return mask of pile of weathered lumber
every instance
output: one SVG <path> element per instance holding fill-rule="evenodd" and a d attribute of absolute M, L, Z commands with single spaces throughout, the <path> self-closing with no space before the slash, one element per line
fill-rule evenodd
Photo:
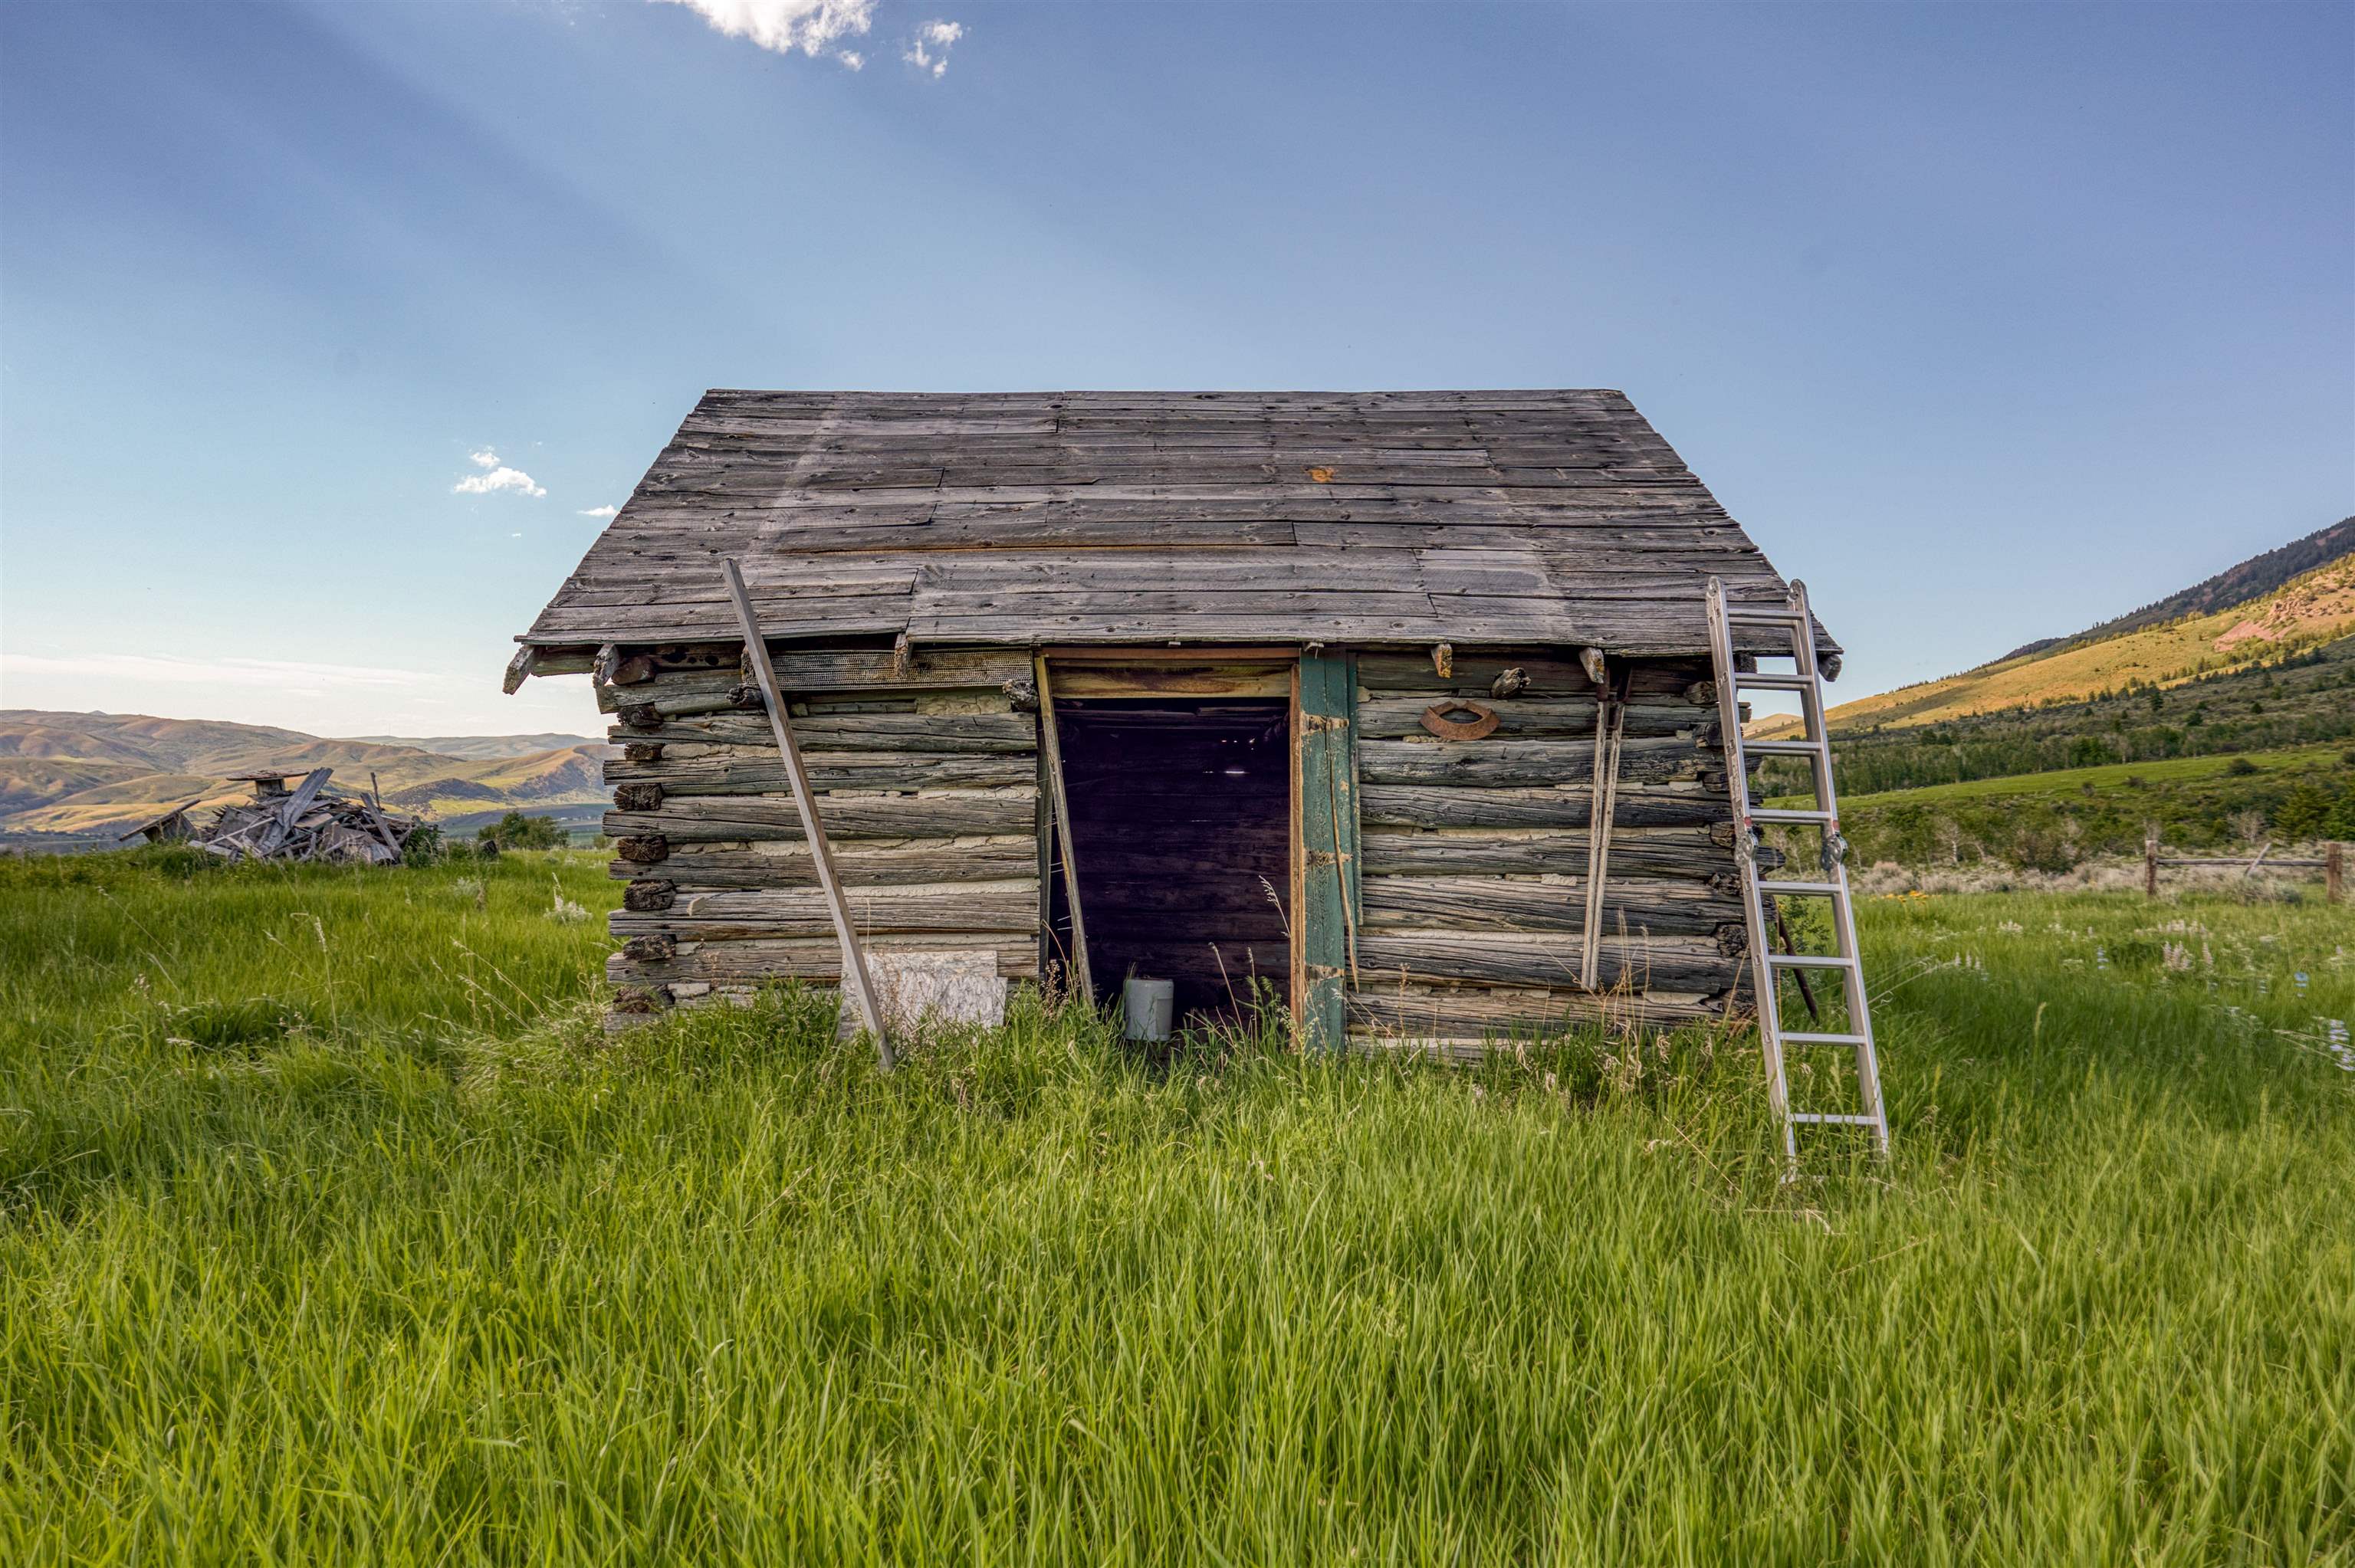
<path fill-rule="evenodd" d="M 197 847 L 229 859 L 346 862 L 396 863 L 422 820 L 387 811 L 371 796 L 349 797 L 325 789 L 333 769 L 323 768 L 307 774 L 291 791 L 285 786 L 285 776 L 249 775 L 244 779 L 256 786 L 253 801 L 223 806 L 210 827 L 195 830 Z"/>

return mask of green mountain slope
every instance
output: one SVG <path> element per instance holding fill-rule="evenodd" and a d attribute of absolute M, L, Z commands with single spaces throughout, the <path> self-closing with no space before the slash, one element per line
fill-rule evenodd
<path fill-rule="evenodd" d="M 2344 555 L 2249 601 L 2195 613 L 2091 641 L 2073 641 L 2040 652 L 2009 658 L 1949 677 L 1859 699 L 1831 709 L 1827 718 L 1833 733 L 1876 726 L 1924 725 L 1977 715 L 2076 702 L 2128 688 L 2173 686 L 2211 673 L 2257 665 L 2355 634 L 2355 555 Z M 1767 721 L 1756 732 L 1764 736 L 1790 728 L 1788 721 Z"/>
<path fill-rule="evenodd" d="M 1963 864 L 1987 860 L 2048 872 L 2063 872 L 2092 857 L 2137 855 L 2147 832 L 2156 830 L 2171 850 L 2214 850 L 2251 854 L 2264 842 L 2281 847 L 2326 839 L 2355 839 L 2355 755 L 2334 745 L 2062 770 L 1845 798 L 1840 822 L 1859 864 L 1885 861 L 1915 865 Z"/>
<path fill-rule="evenodd" d="M 1844 704 L 1828 714 L 1845 832 L 1860 859 L 1941 868 L 1985 862 L 2059 873 L 2096 856 L 2133 854 L 2154 828 L 2170 846 L 2204 848 L 2355 836 L 2355 518 L 2251 559 L 2132 614 L 2025 649 L 1963 674 Z M 1777 798 L 1806 788 L 1804 772 L 1777 758 L 1760 771 L 1758 793 Z M 1790 732 L 1796 721 L 1776 716 L 1751 726 L 1760 736 Z"/>
<path fill-rule="evenodd" d="M 2173 685 L 2128 688 L 2083 702 L 2011 709 L 1932 723 L 1841 729 L 1835 734 L 1837 765 L 1843 795 L 1924 788 L 2074 768 L 2268 750 L 2325 743 L 2355 744 L 2355 636 L 2266 662 Z M 1780 761 L 1773 765 L 1776 779 L 1796 772 Z"/>

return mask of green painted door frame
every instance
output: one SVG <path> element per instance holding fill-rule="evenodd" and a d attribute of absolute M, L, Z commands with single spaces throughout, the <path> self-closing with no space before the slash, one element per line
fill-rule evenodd
<path fill-rule="evenodd" d="M 1357 937 L 1360 920 L 1359 796 L 1355 744 L 1357 701 L 1354 655 L 1311 650 L 1300 656 L 1294 719 L 1295 798 L 1297 834 L 1294 848 L 1298 969 L 1295 993 L 1302 1040 L 1306 1048 L 1337 1050 L 1347 1044 L 1347 991 L 1355 976 Z"/>

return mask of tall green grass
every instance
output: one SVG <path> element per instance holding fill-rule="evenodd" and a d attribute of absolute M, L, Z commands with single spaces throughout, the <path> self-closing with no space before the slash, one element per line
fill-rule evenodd
<path fill-rule="evenodd" d="M 1898 1159 L 1885 1172 L 1826 1148 L 1799 1184 L 1780 1184 L 1752 1052 L 1732 1039 L 1575 1040 L 1466 1068 L 1288 1055 L 1273 1033 L 1198 1041 L 1166 1065 L 1137 1061 L 1097 1022 L 1024 998 L 1002 1032 L 929 1043 L 888 1078 L 833 1037 L 828 1000 L 794 992 L 607 1040 L 595 1022 L 600 931 L 552 916 L 554 893 L 602 909 L 613 897 L 590 860 L 516 856 L 480 869 L 182 871 L 130 857 L 0 866 L 0 1551 L 9 1562 L 588 1562 L 2335 1563 L 2355 1559 L 2355 1261 L 2346 1202 L 2355 1095 L 2319 1021 L 2355 1014 L 2344 910 L 1997 897 L 1867 904 Z"/>

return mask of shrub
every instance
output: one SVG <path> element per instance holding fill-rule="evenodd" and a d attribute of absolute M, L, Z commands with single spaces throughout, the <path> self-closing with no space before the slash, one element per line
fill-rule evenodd
<path fill-rule="evenodd" d="M 486 824 L 478 831 L 478 841 L 496 845 L 502 852 L 521 849 L 557 849 L 566 845 L 568 836 L 560 826 L 550 819 L 527 815 L 520 811 L 510 810 L 496 823 Z"/>
<path fill-rule="evenodd" d="M 2256 765 L 2244 757 L 2234 756 L 2227 764 L 2224 769 L 2225 776 L 2236 778 L 2254 776 L 2260 771 Z"/>

